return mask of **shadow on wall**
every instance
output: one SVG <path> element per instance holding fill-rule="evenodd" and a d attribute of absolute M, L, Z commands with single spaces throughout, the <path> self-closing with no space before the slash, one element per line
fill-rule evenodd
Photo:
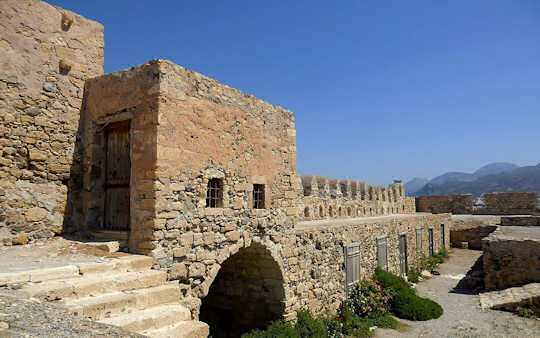
<path fill-rule="evenodd" d="M 238 337 L 242 334 L 255 329 L 263 329 L 272 321 L 281 319 L 284 312 L 284 301 L 285 297 L 283 277 L 279 266 L 265 247 L 257 243 L 253 243 L 250 247 L 241 249 L 225 261 L 210 288 L 208 295 L 203 299 L 200 314 L 200 320 L 210 325 L 210 336 L 215 338 L 228 337 Z"/>
<path fill-rule="evenodd" d="M 450 292 L 453 293 L 471 295 L 475 295 L 484 289 L 483 259 L 482 254 L 474 263 L 466 274 Z"/>

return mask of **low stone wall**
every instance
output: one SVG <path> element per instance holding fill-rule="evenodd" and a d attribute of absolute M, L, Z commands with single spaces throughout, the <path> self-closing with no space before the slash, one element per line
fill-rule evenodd
<path fill-rule="evenodd" d="M 452 246 L 457 247 L 462 247 L 462 242 L 467 242 L 469 249 L 480 250 L 482 249 L 482 239 L 486 237 L 491 233 L 496 230 L 498 224 L 500 224 L 501 216 L 483 215 L 452 215 L 452 227 L 450 233 L 450 241 Z"/>
<path fill-rule="evenodd" d="M 497 215 L 513 215 L 534 213 L 538 211 L 538 192 L 512 192 L 510 193 L 487 193 L 483 195 L 485 207 L 477 212 L 479 213 Z"/>
<path fill-rule="evenodd" d="M 415 266 L 422 255 L 429 255 L 429 240 L 428 229 L 433 229 L 434 251 L 438 251 L 444 247 L 448 247 L 449 232 L 451 220 L 448 214 L 433 215 L 429 214 L 411 215 L 373 217 L 339 220 L 333 220 L 302 222 L 297 225 L 295 231 L 295 236 L 286 236 L 285 249 L 283 253 L 285 272 L 292 292 L 286 302 L 291 305 L 288 309 L 295 311 L 302 308 L 309 308 L 317 312 L 322 312 L 326 308 L 336 308 L 344 297 L 344 282 L 345 275 L 343 245 L 356 242 L 360 242 L 360 276 L 365 277 L 371 276 L 377 265 L 377 238 L 386 235 L 388 270 L 396 274 L 400 274 L 399 234 L 406 234 L 408 263 L 409 267 Z M 416 229 L 421 229 L 421 234 L 422 243 L 417 243 Z M 443 246 L 443 228 L 445 232 L 444 237 L 446 242 Z"/>
<path fill-rule="evenodd" d="M 497 226 L 493 225 L 494 226 L 482 226 L 474 228 L 458 230 L 450 230 L 450 242 L 453 247 L 462 247 L 462 242 L 467 242 L 469 249 L 478 250 L 482 250 L 482 239 L 486 237 L 497 229 Z"/>
<path fill-rule="evenodd" d="M 448 195 L 424 196 L 416 197 L 416 210 L 419 212 L 442 213 L 463 214 L 472 214 L 473 210 L 473 200 L 471 194 L 467 194 L 463 195 Z"/>
<path fill-rule="evenodd" d="M 506 226 L 540 226 L 540 216 L 513 216 L 509 217 L 501 217 L 501 225 Z"/>
<path fill-rule="evenodd" d="M 540 281 L 540 228 L 532 227 L 518 227 L 506 226 L 500 228 L 483 240 L 483 259 L 485 288 L 488 290 L 501 289 Z"/>

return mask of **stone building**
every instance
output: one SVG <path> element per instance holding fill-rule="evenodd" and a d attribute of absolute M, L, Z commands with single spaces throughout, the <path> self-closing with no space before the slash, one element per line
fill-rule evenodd
<path fill-rule="evenodd" d="M 152 256 L 155 268 L 167 271 L 169 280 L 178 281 L 182 291 L 181 298 L 194 317 L 209 323 L 212 332 L 225 331 L 234 335 L 266 325 L 271 319 L 294 318 L 297 309 L 309 308 L 317 312 L 335 308 L 344 297 L 346 286 L 364 276 L 369 276 L 377 265 L 402 275 L 424 255 L 430 255 L 449 244 L 450 214 L 416 213 L 414 198 L 406 197 L 402 183 L 380 188 L 356 181 L 329 179 L 319 176 L 299 176 L 296 169 L 296 132 L 293 112 L 270 104 L 168 61 L 154 60 L 128 70 L 102 75 L 103 28 L 98 24 L 71 13 L 35 0 L 0 2 L 0 47 L 3 64 L 0 71 L 2 152 L 0 167 L 0 208 L 5 216 L 0 221 L 6 245 L 21 237 L 32 240 L 67 232 L 82 235 L 100 232 L 126 240 L 129 252 Z"/>

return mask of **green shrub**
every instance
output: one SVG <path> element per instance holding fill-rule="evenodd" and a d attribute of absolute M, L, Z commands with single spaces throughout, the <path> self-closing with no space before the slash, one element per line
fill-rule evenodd
<path fill-rule="evenodd" d="M 270 324 L 265 331 L 255 330 L 251 332 L 242 335 L 242 338 L 290 338 L 288 337 L 295 338 L 301 338 L 297 332 L 295 328 L 291 323 L 282 320 L 278 320 L 280 321 L 275 321 Z"/>
<path fill-rule="evenodd" d="M 401 277 L 393 274 L 387 271 L 377 267 L 373 276 L 373 279 L 377 281 L 383 288 L 390 291 L 391 296 L 394 296 L 400 293 L 410 293 L 414 294 L 416 292 L 411 287 L 407 281 Z"/>
<path fill-rule="evenodd" d="M 310 311 L 306 310 L 300 310 L 297 314 L 297 321 L 295 325 L 296 331 L 299 337 L 306 338 L 312 337 L 317 338 L 324 338 L 328 337 L 327 330 L 326 326 L 322 319 L 318 319 L 314 318 Z"/>
<path fill-rule="evenodd" d="M 413 283 L 417 283 L 419 282 L 420 272 L 415 269 L 410 269 L 408 272 L 407 277 L 408 281 Z"/>
<path fill-rule="evenodd" d="M 373 334 L 370 329 L 371 325 L 371 321 L 367 319 L 362 319 L 356 315 L 352 309 L 346 304 L 343 304 L 339 309 L 337 318 L 341 325 L 341 330 L 340 334 L 342 335 L 356 337 L 369 337 Z M 339 337 L 341 335 L 334 335 L 335 337 Z"/>
<path fill-rule="evenodd" d="M 393 295 L 391 302 L 391 310 L 397 317 L 412 320 L 427 320 L 437 318 L 441 316 L 443 312 L 442 306 L 429 299 L 420 297 L 415 294 L 415 290 L 402 278 L 382 269 L 377 268 L 373 278 L 379 282 L 383 288 L 387 288 L 391 290 Z"/>
<path fill-rule="evenodd" d="M 423 298 L 413 294 L 398 294 L 394 299 L 394 305 L 393 310 L 396 315 L 400 318 L 416 321 L 428 320 L 438 318 L 443 314 L 443 310 L 440 305 L 432 300 L 425 298 Z"/>
<path fill-rule="evenodd" d="M 444 259 L 442 260 L 446 260 L 448 258 L 449 254 L 448 250 L 445 248 L 444 248 L 439 251 L 439 255 Z"/>
<path fill-rule="evenodd" d="M 363 279 L 355 285 L 350 291 L 347 298 L 345 301 L 346 305 L 351 308 L 355 314 L 361 317 L 368 317 L 373 318 L 381 316 L 389 312 L 389 301 L 391 297 L 390 293 L 381 287 L 377 281 L 369 279 Z"/>

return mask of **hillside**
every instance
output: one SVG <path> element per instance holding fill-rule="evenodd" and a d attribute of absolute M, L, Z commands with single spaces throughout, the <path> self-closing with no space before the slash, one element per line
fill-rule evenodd
<path fill-rule="evenodd" d="M 425 185 L 429 183 L 429 180 L 425 178 L 413 178 L 413 179 L 405 184 L 405 190 L 408 196 L 413 194 L 424 187 Z"/>
<path fill-rule="evenodd" d="M 430 180 L 423 178 L 415 178 L 405 184 L 406 193 L 410 196 L 415 196 L 419 190 L 428 184 L 437 185 L 441 185 L 453 182 L 471 182 L 485 176 L 514 170 L 519 168 L 517 165 L 505 162 L 495 162 L 483 166 L 474 172 L 473 173 L 457 172 L 448 172 L 438 176 Z"/>
<path fill-rule="evenodd" d="M 533 191 L 540 192 L 540 163 L 539 165 L 522 167 L 509 171 L 496 174 L 490 174 L 468 182 L 449 182 L 442 184 L 437 184 L 429 183 L 414 194 L 418 196 L 425 195 L 438 195 L 471 193 L 475 196 L 479 196 L 484 193 L 489 192 Z"/>

